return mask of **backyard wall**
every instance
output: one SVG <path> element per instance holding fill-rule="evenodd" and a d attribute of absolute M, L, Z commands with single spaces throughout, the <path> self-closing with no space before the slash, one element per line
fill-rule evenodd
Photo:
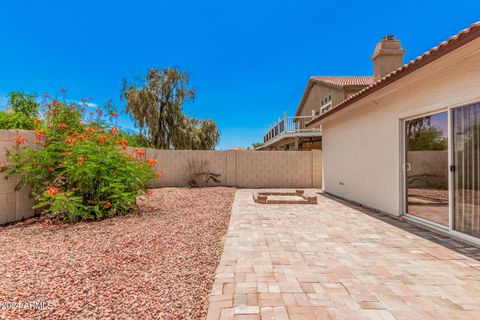
<path fill-rule="evenodd" d="M 220 183 L 210 185 L 218 185 L 245 188 L 322 188 L 322 172 L 321 167 L 322 155 L 320 150 L 306 151 L 239 151 L 235 150 L 223 151 L 182 151 L 146 149 L 146 158 L 154 158 L 158 161 L 155 169 L 162 174 L 162 178 L 154 182 L 156 186 L 185 186 L 185 180 L 188 173 L 188 161 L 207 161 L 210 171 L 220 174 Z"/>
<path fill-rule="evenodd" d="M 29 197 L 28 189 L 23 189 L 19 191 L 13 190 L 18 182 L 18 177 L 12 177 L 7 180 L 2 176 L 0 179 L 0 225 L 11 222 L 17 221 L 34 216 L 34 211 L 32 207 L 34 203 L 33 199 Z M 34 135 L 32 132 L 24 130 L 0 130 L 0 160 L 2 164 L 6 162 L 7 158 L 7 152 L 16 153 L 19 149 L 15 141 L 15 137 L 19 135 L 27 138 L 28 139 L 24 146 L 32 148 L 34 147 Z"/>
<path fill-rule="evenodd" d="M 448 151 L 439 151 L 433 150 L 431 151 L 411 151 L 407 152 L 407 162 L 411 164 L 411 168 L 408 174 L 408 186 L 414 188 L 443 188 L 448 186 Z"/>
<path fill-rule="evenodd" d="M 145 159 L 156 158 L 157 162 L 155 169 L 162 174 L 161 178 L 152 182 L 153 186 L 158 187 L 185 186 L 189 161 L 205 161 L 208 165 L 210 171 L 220 174 L 219 183 L 210 183 L 210 185 L 228 186 L 244 188 L 322 188 L 322 155 L 321 150 L 303 151 L 187 151 L 159 150 L 145 148 Z M 19 191 L 14 190 L 19 178 L 13 177 L 7 180 L 0 177 L 0 225 L 31 217 L 35 214 L 32 208 L 34 202 L 26 188 Z M 7 152 L 15 153 L 20 150 L 15 141 L 15 136 L 22 136 L 28 139 L 23 147 L 35 148 L 33 132 L 22 130 L 0 130 L 0 160 L 3 164 L 7 159 Z"/>

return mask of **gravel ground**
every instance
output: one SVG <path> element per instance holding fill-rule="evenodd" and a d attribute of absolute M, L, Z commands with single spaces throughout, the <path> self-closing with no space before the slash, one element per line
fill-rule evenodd
<path fill-rule="evenodd" d="M 154 195 L 140 205 L 139 213 L 96 222 L 80 223 L 73 225 L 36 220 L 0 228 L 0 318 L 7 319 L 204 319 L 208 305 L 208 297 L 213 281 L 214 273 L 222 251 L 222 239 L 227 230 L 235 189 L 219 187 L 199 189 L 167 188 L 155 190 Z"/>

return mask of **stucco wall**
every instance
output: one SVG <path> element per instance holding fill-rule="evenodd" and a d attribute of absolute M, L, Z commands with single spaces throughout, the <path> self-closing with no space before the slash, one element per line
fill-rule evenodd
<path fill-rule="evenodd" d="M 401 183 L 403 174 L 401 168 L 401 120 L 435 111 L 442 111 L 449 107 L 458 106 L 480 100 L 480 39 L 477 39 L 386 87 L 374 93 L 326 119 L 322 122 L 323 132 L 324 189 L 328 192 L 395 215 L 400 215 L 402 210 L 401 199 Z"/>
<path fill-rule="evenodd" d="M 304 105 L 299 115 L 302 116 L 312 116 L 312 109 L 319 113 L 321 105 L 321 100 L 328 95 L 332 95 L 332 104 L 334 105 L 340 102 L 344 99 L 344 94 L 343 90 L 336 88 L 315 84 L 312 88 Z"/>

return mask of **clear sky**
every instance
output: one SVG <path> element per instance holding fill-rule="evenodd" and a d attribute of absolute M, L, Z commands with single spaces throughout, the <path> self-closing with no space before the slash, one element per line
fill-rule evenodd
<path fill-rule="evenodd" d="M 406 53 L 405 62 L 414 58 L 474 22 L 480 20 L 480 1 L 288 1 L 181 1 L 130 1 L 30 1 L 4 0 L 0 6 L 0 105 L 8 93 L 14 90 L 30 92 L 59 94 L 60 88 L 66 88 L 70 99 L 93 96 L 95 102 L 101 105 L 111 98 L 118 106 L 122 80 L 135 78 L 145 73 L 148 67 L 177 66 L 191 74 L 191 80 L 197 91 L 196 101 L 185 108 L 189 115 L 216 120 L 222 137 L 218 149 L 224 149 L 236 146 L 248 146 L 261 140 L 266 128 L 286 111 L 290 114 L 294 113 L 309 77 L 313 75 L 372 75 L 372 64 L 370 57 L 376 44 L 384 35 L 393 34 L 401 40 Z M 124 117 L 122 123 L 124 127 L 132 127 L 130 121 Z"/>

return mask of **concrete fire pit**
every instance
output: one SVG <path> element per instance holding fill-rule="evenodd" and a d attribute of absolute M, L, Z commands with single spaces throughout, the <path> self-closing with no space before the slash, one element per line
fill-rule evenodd
<path fill-rule="evenodd" d="M 317 204 L 317 198 L 316 194 L 312 193 L 307 193 L 303 190 L 298 189 L 293 192 L 291 191 L 261 191 L 253 193 L 253 198 L 256 203 L 265 204 Z"/>

